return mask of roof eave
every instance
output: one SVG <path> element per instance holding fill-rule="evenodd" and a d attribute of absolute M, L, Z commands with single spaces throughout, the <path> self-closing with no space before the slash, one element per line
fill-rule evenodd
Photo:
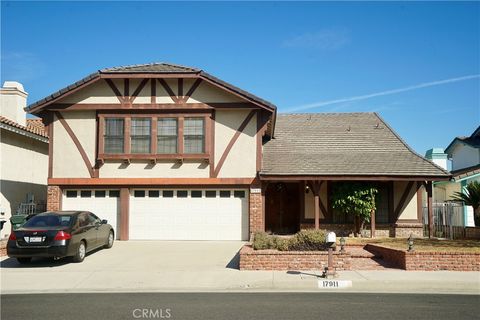
<path fill-rule="evenodd" d="M 295 174 L 281 174 L 259 173 L 260 180 L 267 181 L 275 180 L 315 180 L 348 181 L 352 180 L 375 181 L 383 181 L 387 180 L 392 181 L 447 181 L 451 180 L 452 176 L 450 175 L 390 175 L 386 174 L 378 175 L 321 175 Z"/>

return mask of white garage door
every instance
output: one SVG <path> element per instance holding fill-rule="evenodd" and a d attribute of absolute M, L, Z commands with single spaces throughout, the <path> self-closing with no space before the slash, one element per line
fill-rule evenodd
<path fill-rule="evenodd" d="M 248 202 L 248 190 L 227 190 L 132 190 L 130 201 L 130 215 L 129 236 L 133 240 L 248 240 L 249 235 Z"/>
<path fill-rule="evenodd" d="M 118 238 L 119 232 L 117 232 L 118 228 L 117 224 L 119 220 L 118 218 L 120 205 L 119 204 L 119 197 L 120 193 L 119 190 L 65 190 L 64 193 L 62 203 L 62 210 L 69 210 L 88 211 L 93 213 L 101 219 L 106 219 L 110 225 L 114 228 L 116 237 Z"/>

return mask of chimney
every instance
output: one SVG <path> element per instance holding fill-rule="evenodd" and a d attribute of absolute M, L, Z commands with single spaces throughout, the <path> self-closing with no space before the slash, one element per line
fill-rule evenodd
<path fill-rule="evenodd" d="M 443 148 L 433 148 L 426 151 L 425 158 L 429 160 L 430 160 L 437 165 L 446 170 L 448 170 L 448 155 L 444 152 Z"/>
<path fill-rule="evenodd" d="M 18 82 L 12 81 L 5 81 L 2 88 L 0 88 L 0 115 L 5 117 L 18 123 L 26 127 L 26 112 L 23 110 L 26 106 L 26 102 L 28 94 L 25 92 L 22 84 Z"/>

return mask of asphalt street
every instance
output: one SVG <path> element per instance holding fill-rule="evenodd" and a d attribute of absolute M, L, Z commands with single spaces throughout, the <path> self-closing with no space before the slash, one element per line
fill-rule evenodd
<path fill-rule="evenodd" d="M 214 320 L 219 319 L 317 319 L 393 319 L 426 319 L 457 319 L 475 319 L 478 315 L 478 307 L 480 296 L 468 295 L 383 294 L 362 293 L 343 293 L 333 292 L 329 293 L 96 293 L 1 295 L 1 320 L 18 319 L 65 319 L 80 320 L 100 319 L 104 320 L 117 319 L 202 319 Z"/>

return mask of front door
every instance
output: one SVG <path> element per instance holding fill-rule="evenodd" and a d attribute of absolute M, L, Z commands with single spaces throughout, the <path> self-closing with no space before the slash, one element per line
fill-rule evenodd
<path fill-rule="evenodd" d="M 286 183 L 280 182 L 278 183 L 272 183 L 267 186 L 265 197 L 266 201 L 265 214 L 265 228 L 267 232 L 279 234 L 292 234 L 297 232 L 300 227 L 300 183 Z"/>

